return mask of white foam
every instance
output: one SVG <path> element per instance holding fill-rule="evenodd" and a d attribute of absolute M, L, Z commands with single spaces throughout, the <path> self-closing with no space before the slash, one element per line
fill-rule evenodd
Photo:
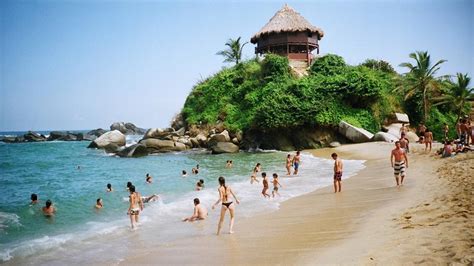
<path fill-rule="evenodd" d="M 0 233 L 2 233 L 6 228 L 11 227 L 19 227 L 23 225 L 20 222 L 20 217 L 16 214 L 12 213 L 0 212 Z"/>

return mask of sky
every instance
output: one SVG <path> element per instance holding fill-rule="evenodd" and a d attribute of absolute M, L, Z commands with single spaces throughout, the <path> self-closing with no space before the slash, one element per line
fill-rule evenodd
<path fill-rule="evenodd" d="M 266 24 L 273 15 L 287 3 L 314 25 L 323 29 L 325 34 L 320 43 L 320 54 L 334 53 L 343 56 L 348 64 L 358 64 L 369 58 L 386 60 L 392 64 L 400 74 L 405 72 L 398 64 L 411 61 L 407 56 L 414 51 L 429 51 L 433 60 L 447 59 L 438 73 L 454 75 L 457 71 L 474 76 L 474 0 L 427 1 L 351 0 L 283 1 L 80 1 L 13 1 L 0 1 L 0 131 L 41 130 L 70 130 L 107 128 L 115 121 L 132 122 L 141 128 L 167 127 L 175 114 L 179 113 L 194 84 L 228 66 L 216 52 L 223 49 L 226 40 L 240 36 L 247 41 Z M 254 57 L 254 45 L 249 43 L 244 48 L 244 58 Z"/>

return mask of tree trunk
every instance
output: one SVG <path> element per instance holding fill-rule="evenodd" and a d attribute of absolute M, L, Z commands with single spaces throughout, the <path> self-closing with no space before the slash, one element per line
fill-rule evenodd
<path fill-rule="evenodd" d="M 426 88 L 424 88 L 423 91 L 423 104 L 424 112 L 423 116 L 424 118 L 424 122 L 426 125 L 428 115 L 427 100 L 426 92 Z"/>

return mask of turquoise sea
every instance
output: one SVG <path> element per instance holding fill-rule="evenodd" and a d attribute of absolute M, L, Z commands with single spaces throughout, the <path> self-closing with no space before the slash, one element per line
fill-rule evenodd
<path fill-rule="evenodd" d="M 276 210 L 282 201 L 313 191 L 318 188 L 332 184 L 332 169 L 333 161 L 328 158 L 317 158 L 304 152 L 299 177 L 286 177 L 285 160 L 287 153 L 275 151 L 259 151 L 241 152 L 237 154 L 213 155 L 204 150 L 193 150 L 188 152 L 160 154 L 139 158 L 119 158 L 99 150 L 86 148 L 89 142 L 71 142 L 55 141 L 51 142 L 7 144 L 0 142 L 0 262 L 15 263 L 49 264 L 48 260 L 61 249 L 64 263 L 83 263 L 99 257 L 107 261 L 108 256 L 115 259 L 126 254 L 122 240 L 131 234 L 129 220 L 126 214 L 128 206 L 126 184 L 130 180 L 142 195 L 160 194 L 160 200 L 147 204 L 142 214 L 142 227 L 159 228 L 161 233 L 154 239 L 165 242 L 191 234 L 206 234 L 207 232 L 196 233 L 192 228 L 177 228 L 177 222 L 183 217 L 190 215 L 193 207 L 192 200 L 197 196 L 208 209 L 217 198 L 217 178 L 222 175 L 233 188 L 241 200 L 238 212 L 239 216 L 250 216 L 263 212 Z M 261 195 L 261 184 L 250 185 L 249 178 L 252 169 L 256 162 L 261 163 L 265 172 L 270 175 L 275 172 L 281 176 L 280 182 L 285 187 L 280 190 L 281 197 L 264 201 Z M 345 161 L 345 174 L 343 178 L 348 178 L 364 167 L 362 161 Z M 49 198 L 58 210 L 53 219 L 42 216 L 41 208 Z M 108 248 L 97 251 L 97 236 L 108 238 Z M 37 193 L 40 201 L 37 205 L 29 206 L 31 193 Z M 194 191 L 198 179 L 205 179 L 205 190 Z M 104 208 L 96 211 L 93 207 L 97 198 L 103 198 Z M 142 136 L 127 136 L 127 146 L 139 140 Z M 231 169 L 225 169 L 226 160 L 233 160 L 235 166 Z M 144 177 L 148 172 L 153 178 L 153 184 L 147 184 Z M 191 174 L 191 169 L 199 164 L 200 170 L 198 175 Z M 114 189 L 112 193 L 106 193 L 106 183 L 111 183 Z M 211 214 L 210 221 L 217 223 L 216 214 Z M 187 177 L 180 176 L 183 169 L 189 173 Z M 81 252 L 73 252 L 80 247 Z"/>

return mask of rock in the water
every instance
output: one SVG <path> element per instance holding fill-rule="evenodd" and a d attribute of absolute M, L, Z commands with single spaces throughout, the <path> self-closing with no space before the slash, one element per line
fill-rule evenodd
<path fill-rule="evenodd" d="M 178 142 L 175 142 L 175 145 L 174 150 L 177 151 L 183 151 L 187 149 L 186 145 L 182 143 Z"/>
<path fill-rule="evenodd" d="M 236 145 L 230 142 L 218 142 L 211 146 L 212 153 L 216 154 L 225 153 L 236 153 L 239 151 L 239 147 Z"/>
<path fill-rule="evenodd" d="M 112 131 L 110 131 L 102 135 L 93 141 L 91 143 L 88 147 L 91 148 L 103 148 L 108 145 L 110 144 L 114 144 L 118 146 L 119 147 L 124 146 L 126 142 L 125 135 L 123 135 L 120 131 L 116 130 Z"/>
<path fill-rule="evenodd" d="M 171 132 L 169 130 L 165 130 L 160 128 L 151 128 L 147 130 L 144 136 L 144 139 L 152 138 L 161 139 L 159 138 L 164 138 L 170 136 Z"/>
<path fill-rule="evenodd" d="M 92 130 L 87 133 L 87 135 L 89 135 L 99 137 L 107 132 L 107 131 L 101 128 L 97 128 L 99 129 Z"/>
<path fill-rule="evenodd" d="M 149 139 L 144 139 L 140 141 L 140 145 L 141 144 L 145 145 L 149 152 L 153 153 L 154 152 L 160 152 L 173 151 L 175 148 L 174 141 L 170 140 L 162 140 L 151 138 L 147 138 Z"/>
<path fill-rule="evenodd" d="M 117 152 L 117 155 L 121 157 L 140 157 L 145 156 L 149 154 L 147 149 L 145 145 L 141 144 L 134 144 L 134 145 L 127 147 L 124 149 Z"/>
<path fill-rule="evenodd" d="M 330 142 L 329 145 L 329 146 L 333 148 L 341 146 L 341 144 L 337 141 L 332 141 L 334 142 Z"/>
<path fill-rule="evenodd" d="M 23 138 L 24 136 L 25 141 L 32 142 L 36 142 L 45 141 L 47 140 L 45 136 L 35 132 L 29 131 L 28 133 L 24 134 Z"/>
<path fill-rule="evenodd" d="M 375 134 L 373 140 L 376 141 L 380 141 L 389 142 L 391 143 L 396 141 L 398 140 L 400 140 L 391 134 L 383 132 L 379 132 Z"/>
<path fill-rule="evenodd" d="M 207 144 L 207 138 L 206 136 L 202 134 L 198 134 L 196 137 L 196 140 L 200 143 L 198 144 L 202 147 L 205 147 Z"/>
<path fill-rule="evenodd" d="M 120 131 L 122 134 L 129 135 L 140 135 L 145 133 L 145 130 L 137 127 L 132 123 L 116 122 L 110 126 L 110 129 L 111 131 L 116 130 Z"/>
<path fill-rule="evenodd" d="M 65 132 L 57 131 L 53 131 L 49 133 L 48 141 L 57 140 L 62 138 L 66 136 L 68 134 Z"/>
<path fill-rule="evenodd" d="M 119 151 L 120 149 L 120 148 L 117 144 L 113 143 L 108 143 L 108 144 L 102 147 L 102 149 L 104 149 L 106 153 L 115 153 Z"/>
<path fill-rule="evenodd" d="M 339 127 L 338 129 L 340 134 L 341 134 L 351 141 L 355 143 L 369 142 L 373 137 L 374 135 L 368 131 L 364 129 L 356 127 L 344 121 L 339 122 Z"/>

